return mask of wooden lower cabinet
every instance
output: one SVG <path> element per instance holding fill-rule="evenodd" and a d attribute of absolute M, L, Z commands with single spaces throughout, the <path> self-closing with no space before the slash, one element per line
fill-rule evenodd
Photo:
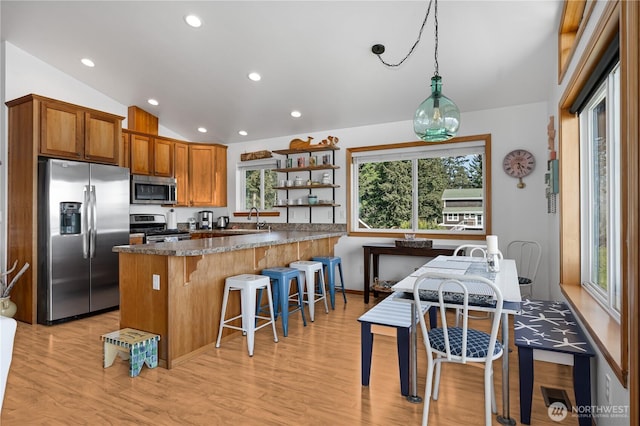
<path fill-rule="evenodd" d="M 161 335 L 159 343 L 159 366 L 171 368 L 215 347 L 220 318 L 225 279 L 230 276 L 247 273 L 258 273 L 264 268 L 284 265 L 302 259 L 309 259 L 314 256 L 332 256 L 338 237 L 330 237 L 308 241 L 304 241 L 211 254 L 184 257 L 125 253 L 119 253 L 120 289 L 120 328 L 130 327 Z M 230 298 L 227 309 L 228 316 L 240 315 L 239 298 Z M 160 275 L 160 290 L 152 290 L 152 275 Z M 223 338 L 239 331 L 225 329 L 223 333 Z"/>

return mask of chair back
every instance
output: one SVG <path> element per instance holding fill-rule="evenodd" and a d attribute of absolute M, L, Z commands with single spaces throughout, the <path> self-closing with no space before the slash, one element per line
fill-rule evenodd
<path fill-rule="evenodd" d="M 535 280 L 541 259 L 541 246 L 537 241 L 515 240 L 510 242 L 507 248 L 507 257 L 515 260 L 518 276 L 524 278 L 530 279 L 532 284 Z"/>
<path fill-rule="evenodd" d="M 438 305 L 441 322 L 442 336 L 444 340 L 445 354 L 447 360 L 466 363 L 468 358 L 473 358 L 474 361 L 483 361 L 485 357 L 478 356 L 474 357 L 467 353 L 469 333 L 468 323 L 470 298 L 473 304 L 478 304 L 490 302 L 496 306 L 492 310 L 490 337 L 486 351 L 486 361 L 491 363 L 494 348 L 496 343 L 502 312 L 503 297 L 499 288 L 491 281 L 481 276 L 449 274 L 432 272 L 428 272 L 417 278 L 413 288 L 413 298 L 418 312 L 422 312 L 421 305 L 428 304 Z M 461 309 L 462 327 L 450 326 L 446 314 L 446 309 L 452 307 Z M 432 358 L 433 350 L 424 316 L 418 315 L 424 342 L 428 355 Z M 426 301 L 421 298 L 425 295 L 425 289 L 428 297 Z"/>
<path fill-rule="evenodd" d="M 454 251 L 453 256 L 469 256 L 474 257 L 474 256 L 487 258 L 487 246 L 479 244 L 464 244 L 457 247 Z M 503 255 L 501 251 L 498 251 L 498 255 L 499 259 L 503 259 Z"/>

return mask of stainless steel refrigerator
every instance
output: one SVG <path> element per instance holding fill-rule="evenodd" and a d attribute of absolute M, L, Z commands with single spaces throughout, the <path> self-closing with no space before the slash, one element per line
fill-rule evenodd
<path fill-rule="evenodd" d="M 129 244 L 129 169 L 107 165 L 52 159 L 40 159 L 38 163 L 39 183 L 38 194 L 38 323 L 50 324 L 110 309 L 119 306 L 118 267 L 118 254 L 111 251 L 113 246 Z"/>

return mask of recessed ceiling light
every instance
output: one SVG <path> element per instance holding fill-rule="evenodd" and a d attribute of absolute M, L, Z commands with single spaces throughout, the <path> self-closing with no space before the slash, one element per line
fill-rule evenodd
<path fill-rule="evenodd" d="M 203 127 L 199 127 L 197 130 L 202 133 L 206 133 L 207 131 L 207 129 Z"/>
<path fill-rule="evenodd" d="M 156 99 L 150 98 L 152 99 L 148 99 L 148 103 L 154 106 L 158 106 L 159 104 L 159 103 Z"/>
<path fill-rule="evenodd" d="M 83 64 L 88 67 L 94 67 L 95 65 L 95 64 L 91 59 L 87 58 L 82 58 L 81 60 L 82 64 Z"/>
<path fill-rule="evenodd" d="M 242 136 L 246 136 L 248 135 L 247 131 L 243 130 L 239 130 L 241 131 L 238 131 L 238 134 Z"/>
<path fill-rule="evenodd" d="M 291 116 L 295 118 L 298 118 L 302 116 L 300 115 L 302 115 L 300 111 L 294 110 L 292 111 L 291 112 Z"/>
<path fill-rule="evenodd" d="M 188 25 L 194 28 L 199 28 L 202 24 L 202 22 L 198 16 L 194 15 L 187 15 L 184 19 Z"/>
<path fill-rule="evenodd" d="M 250 72 L 252 73 L 248 74 L 248 78 L 253 81 L 259 81 L 261 80 L 261 76 L 259 73 L 255 72 Z"/>

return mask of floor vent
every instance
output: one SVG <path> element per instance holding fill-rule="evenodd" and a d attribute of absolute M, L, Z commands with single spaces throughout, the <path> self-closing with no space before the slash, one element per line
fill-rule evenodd
<path fill-rule="evenodd" d="M 553 388 L 541 386 L 541 390 L 542 394 L 546 407 L 548 407 L 552 404 L 556 402 L 563 403 L 570 412 L 572 410 L 572 406 L 571 402 L 567 393 L 564 389 Z"/>

